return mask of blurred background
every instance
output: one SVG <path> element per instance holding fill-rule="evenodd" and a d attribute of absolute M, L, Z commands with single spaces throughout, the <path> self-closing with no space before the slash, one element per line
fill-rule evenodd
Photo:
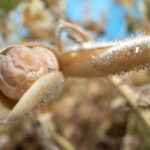
<path fill-rule="evenodd" d="M 135 150 L 150 150 L 150 145 L 149 141 L 150 139 L 149 134 L 137 116 L 132 111 L 126 102 L 109 83 L 106 78 L 96 78 L 92 79 L 80 78 L 67 78 L 61 95 L 58 100 L 54 102 L 49 106 L 45 107 L 31 118 L 28 120 L 6 127 L 0 127 L 0 150 Z M 0 0 L 0 47 L 13 43 L 34 41 L 58 47 L 56 37 L 56 29 L 61 19 L 69 22 L 82 28 L 90 34 L 94 41 L 110 41 L 121 40 L 145 34 L 150 34 L 150 0 Z M 120 76 L 134 91 L 140 95 L 141 100 L 139 104 L 143 107 L 150 107 L 150 70 L 146 69 L 138 72 L 134 71 Z M 75 44 L 72 34 L 76 37 L 75 33 L 63 31 L 62 36 L 63 42 L 63 46 L 67 49 Z"/>

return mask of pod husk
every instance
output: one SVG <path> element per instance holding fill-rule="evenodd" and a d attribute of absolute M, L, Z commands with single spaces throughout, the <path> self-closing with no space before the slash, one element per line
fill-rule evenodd
<path fill-rule="evenodd" d="M 2 123 L 6 123 L 10 121 L 20 120 L 20 119 L 25 117 L 29 115 L 30 113 L 35 111 L 36 110 L 41 106 L 45 104 L 50 101 L 55 100 L 61 91 L 63 86 L 64 79 L 62 73 L 57 71 L 53 71 L 44 75 L 33 84 L 24 94 L 20 99 L 18 102 L 10 112 L 6 118 L 2 122 Z"/>

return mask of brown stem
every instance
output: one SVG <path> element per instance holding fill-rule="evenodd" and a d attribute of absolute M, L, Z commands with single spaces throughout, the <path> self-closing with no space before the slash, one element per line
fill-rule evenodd
<path fill-rule="evenodd" d="M 142 123 L 144 123 L 145 127 L 149 130 L 147 130 L 149 134 L 150 132 L 150 112 L 148 108 L 142 109 L 144 108 L 138 107 L 138 104 L 140 100 L 140 98 L 138 94 L 134 93 L 132 89 L 127 85 L 119 78 L 115 76 L 112 77 L 108 77 L 108 79 L 110 82 L 118 91 L 125 99 L 129 105 L 130 105 L 132 109 L 137 115 L 140 120 L 141 118 Z"/>
<path fill-rule="evenodd" d="M 83 29 L 75 26 L 74 24 L 69 23 L 62 20 L 61 19 L 59 26 L 57 28 L 57 35 L 56 33 L 58 44 L 59 50 L 62 51 L 62 46 L 63 48 L 62 43 L 61 34 L 64 29 L 70 29 L 79 34 L 82 39 L 87 42 L 90 40 L 88 35 L 87 37 L 86 34 L 85 34 Z"/>

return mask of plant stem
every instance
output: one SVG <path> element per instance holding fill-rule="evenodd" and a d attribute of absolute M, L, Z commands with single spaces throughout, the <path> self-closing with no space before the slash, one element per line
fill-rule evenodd
<path fill-rule="evenodd" d="M 150 132 L 150 112 L 148 108 L 144 108 L 144 109 L 140 107 L 138 107 L 138 103 L 140 99 L 138 95 L 135 93 L 134 93 L 132 89 L 128 87 L 125 83 L 123 83 L 119 77 L 114 76 L 112 77 L 108 77 L 108 79 L 110 82 L 118 91 L 125 99 L 129 105 L 130 105 L 132 109 L 137 115 L 145 125 L 147 127 L 147 131 Z"/>

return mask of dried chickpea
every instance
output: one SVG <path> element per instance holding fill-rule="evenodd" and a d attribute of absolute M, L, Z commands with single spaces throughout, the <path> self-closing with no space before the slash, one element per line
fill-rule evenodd
<path fill-rule="evenodd" d="M 7 54 L 0 58 L 0 90 L 8 97 L 14 100 L 18 100 L 32 84 L 43 75 L 51 71 L 55 71 L 59 69 L 59 66 L 56 58 L 52 51 L 51 51 L 46 48 L 38 46 L 33 47 L 29 47 L 24 45 L 18 45 L 20 46 L 15 46 L 8 51 Z"/>

